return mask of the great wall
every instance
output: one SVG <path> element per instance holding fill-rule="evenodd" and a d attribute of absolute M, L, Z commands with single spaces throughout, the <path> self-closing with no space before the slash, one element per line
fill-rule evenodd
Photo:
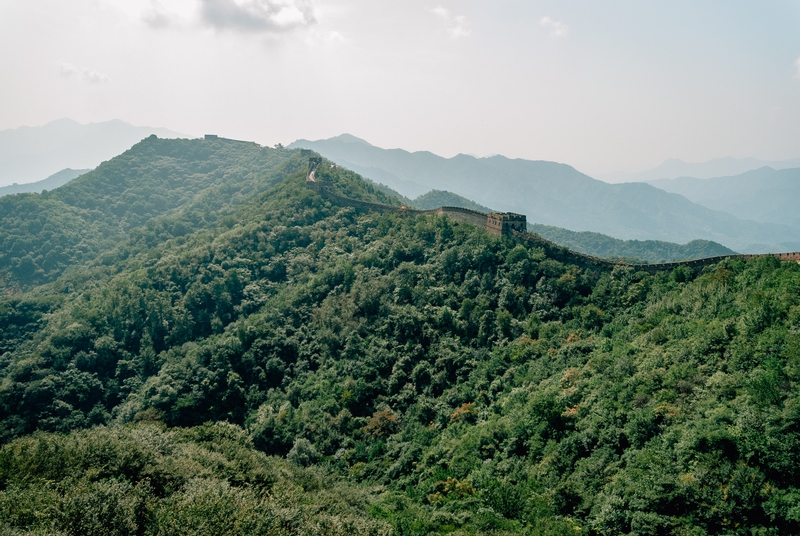
<path fill-rule="evenodd" d="M 561 261 L 587 266 L 611 268 L 615 266 L 628 266 L 651 273 L 673 269 L 679 266 L 700 268 L 717 263 L 724 259 L 737 258 L 745 261 L 764 256 L 772 256 L 784 262 L 800 262 L 800 252 L 756 254 L 735 254 L 681 261 L 647 264 L 634 264 L 600 258 L 574 251 L 554 243 L 526 230 L 526 216 L 521 214 L 492 212 L 486 213 L 459 207 L 445 206 L 429 210 L 412 209 L 405 206 L 395 206 L 366 202 L 349 198 L 336 193 L 330 184 L 316 179 L 316 169 L 322 162 L 321 158 L 311 156 L 305 185 L 337 205 L 353 207 L 359 210 L 386 213 L 399 213 L 411 216 L 426 215 L 446 215 L 454 220 L 486 228 L 488 233 L 500 236 L 508 236 L 547 248 L 549 256 Z"/>

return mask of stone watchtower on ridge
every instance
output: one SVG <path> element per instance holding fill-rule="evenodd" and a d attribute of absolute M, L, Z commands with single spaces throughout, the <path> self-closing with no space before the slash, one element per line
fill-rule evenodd
<path fill-rule="evenodd" d="M 494 212 L 487 215 L 486 229 L 488 233 L 500 236 L 511 236 L 516 232 L 524 232 L 526 229 L 526 216 L 521 214 L 511 213 L 500 213 Z"/>

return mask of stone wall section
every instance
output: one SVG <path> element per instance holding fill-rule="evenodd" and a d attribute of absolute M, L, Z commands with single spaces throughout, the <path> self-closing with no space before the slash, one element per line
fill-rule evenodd
<path fill-rule="evenodd" d="M 763 256 L 770 255 L 784 262 L 796 262 L 800 264 L 800 252 L 757 254 L 736 254 L 673 262 L 646 264 L 633 264 L 605 259 L 574 251 L 543 238 L 526 230 L 526 219 L 524 215 L 509 213 L 484 213 L 466 208 L 445 206 L 429 210 L 419 210 L 401 206 L 393 206 L 356 200 L 340 195 L 333 191 L 330 185 L 316 180 L 315 175 L 316 168 L 321 164 L 322 158 L 312 157 L 309 161 L 309 169 L 306 182 L 306 187 L 313 190 L 337 205 L 354 207 L 357 211 L 371 211 L 383 213 L 400 213 L 412 216 L 425 215 L 446 215 L 457 221 L 486 228 L 490 234 L 512 236 L 527 242 L 546 247 L 550 250 L 550 254 L 558 260 L 589 267 L 600 267 L 629 266 L 652 274 L 682 266 L 701 268 L 712 265 L 729 258 L 738 258 L 747 261 Z"/>

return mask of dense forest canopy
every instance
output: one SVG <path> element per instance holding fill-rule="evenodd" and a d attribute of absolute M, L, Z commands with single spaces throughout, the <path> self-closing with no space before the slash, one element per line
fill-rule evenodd
<path fill-rule="evenodd" d="M 259 147 L 253 143 L 227 141 L 164 140 L 151 136 L 124 153 L 57 189 L 40 194 L 18 194 L 0 198 L 0 289 L 14 291 L 53 281 L 69 267 L 79 265 L 104 253 L 139 229 L 146 239 L 155 233 L 179 236 L 219 223 L 219 219 L 232 213 L 233 209 L 276 182 L 275 169 L 294 155 L 299 165 L 296 152 Z M 163 215 L 174 215 L 172 220 L 159 220 L 160 226 L 153 220 Z"/>
<path fill-rule="evenodd" d="M 3 298 L 0 309 L 0 531 L 10 534 L 167 534 L 421 534 L 783 534 L 800 532 L 800 266 L 767 257 L 752 261 L 728 260 L 699 272 L 683 267 L 653 276 L 632 267 L 593 269 L 562 263 L 550 247 L 533 247 L 444 217 L 365 214 L 335 206 L 305 187 L 305 168 L 298 152 L 253 148 L 251 168 L 271 170 L 247 180 L 236 206 L 199 191 L 194 196 L 221 206 L 198 226 L 171 233 L 172 223 L 200 211 L 192 201 L 127 229 L 100 257 L 27 292 Z M 319 175 L 351 198 L 391 203 L 386 194 L 345 169 L 328 167 Z M 186 145 L 206 158 L 230 147 L 197 140 Z M 141 168 L 167 182 L 156 159 Z M 98 210 L 62 194 L 76 210 Z M 92 173 L 75 181 L 91 190 Z M 161 144 L 184 143 L 149 140 L 158 156 Z"/>
<path fill-rule="evenodd" d="M 736 252 L 715 242 L 706 240 L 694 240 L 684 244 L 679 244 L 655 240 L 622 240 L 598 233 L 585 231 L 579 232 L 534 223 L 528 225 L 529 230 L 538 234 L 547 239 L 576 251 L 603 258 L 624 260 L 635 263 L 656 263 L 705 258 L 735 254 Z"/>

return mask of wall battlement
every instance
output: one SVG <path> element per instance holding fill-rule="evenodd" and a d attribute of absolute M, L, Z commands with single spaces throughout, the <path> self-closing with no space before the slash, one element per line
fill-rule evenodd
<path fill-rule="evenodd" d="M 385 213 L 398 213 L 412 216 L 425 215 L 446 215 L 457 221 L 483 227 L 491 234 L 498 236 L 506 236 L 518 238 L 524 241 L 546 246 L 552 251 L 556 259 L 586 266 L 610 268 L 616 266 L 628 266 L 654 274 L 661 271 L 671 270 L 679 266 L 702 268 L 729 258 L 738 258 L 746 261 L 765 256 L 772 256 L 784 262 L 800 262 L 800 252 L 757 254 L 736 254 L 664 263 L 642 264 L 634 264 L 609 260 L 574 251 L 543 238 L 536 234 L 527 231 L 526 215 L 511 213 L 484 213 L 466 208 L 444 206 L 429 210 L 412 209 L 404 206 L 393 206 L 356 200 L 341 195 L 333 191 L 332 186 L 328 183 L 316 180 L 315 173 L 318 166 L 323 162 L 320 157 L 310 157 L 306 186 L 339 206 L 349 206 L 361 211 L 371 211 Z"/>
<path fill-rule="evenodd" d="M 514 213 L 488 213 L 486 226 L 488 233 L 500 236 L 509 236 L 516 232 L 523 232 L 527 230 L 526 216 Z"/>

